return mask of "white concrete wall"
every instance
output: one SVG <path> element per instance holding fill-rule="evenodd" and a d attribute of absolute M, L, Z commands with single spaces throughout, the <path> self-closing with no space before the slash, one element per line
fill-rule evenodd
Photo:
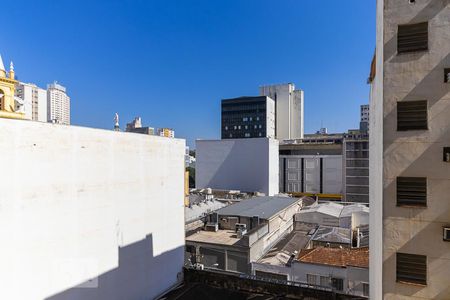
<path fill-rule="evenodd" d="M 304 137 L 304 90 L 294 90 L 292 94 L 292 98 L 291 121 L 291 126 L 292 130 L 291 137 L 293 139 L 299 139 Z"/>
<path fill-rule="evenodd" d="M 47 108 L 47 91 L 43 89 L 39 88 L 37 89 L 38 93 L 38 119 L 37 121 L 43 122 L 47 122 L 47 113 L 48 115 Z"/>
<path fill-rule="evenodd" d="M 275 101 L 271 98 L 269 96 L 266 102 L 266 137 L 272 138 L 274 139 L 276 138 L 275 129 L 276 116 L 275 105 Z"/>
<path fill-rule="evenodd" d="M 239 190 L 252 192 L 255 191 L 261 192 L 271 196 L 278 193 L 279 156 L 278 155 L 278 141 L 273 139 L 263 138 L 253 138 L 249 139 L 206 140 L 196 140 L 196 188 L 206 188 Z"/>
<path fill-rule="evenodd" d="M 184 140 L 27 121 L 0 119 L 0 234 L 2 241 L 0 264 L 0 299 L 151 299 L 177 282 L 177 276 L 182 270 L 184 254 Z"/>
<path fill-rule="evenodd" d="M 383 299 L 382 283 L 383 271 L 383 256 L 382 251 L 383 229 L 383 149 L 383 89 L 384 57 L 383 53 L 384 37 L 384 0 L 377 0 L 376 25 L 376 75 L 372 83 L 370 96 L 369 145 L 370 158 L 369 161 L 369 176 L 370 180 L 369 187 L 370 221 L 371 226 L 369 239 L 370 249 L 369 255 L 370 285 L 370 295 L 371 299 Z"/>

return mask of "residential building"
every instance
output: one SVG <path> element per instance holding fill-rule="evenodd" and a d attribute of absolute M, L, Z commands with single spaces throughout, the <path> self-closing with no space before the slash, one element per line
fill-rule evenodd
<path fill-rule="evenodd" d="M 157 133 L 157 135 L 164 137 L 174 138 L 175 136 L 175 131 L 173 129 L 167 128 L 158 128 Z"/>
<path fill-rule="evenodd" d="M 362 131 L 366 131 L 366 133 L 369 129 L 369 126 L 370 106 L 367 104 L 360 106 L 360 130 Z"/>
<path fill-rule="evenodd" d="M 294 83 L 289 83 L 285 84 L 267 85 L 260 87 L 260 95 L 269 97 L 275 101 L 276 108 L 275 109 L 276 114 L 275 135 L 278 140 L 297 139 L 303 138 L 304 130 L 304 92 L 301 90 L 296 90 Z"/>
<path fill-rule="evenodd" d="M 212 268 L 249 274 L 251 270 L 251 262 L 258 260 L 285 235 L 293 230 L 293 215 L 300 210 L 302 199 L 287 197 L 264 197 L 256 197 L 236 203 L 218 210 L 209 216 L 209 221 L 204 230 L 199 230 L 186 237 L 187 258 L 191 264 L 200 263 L 206 268 Z"/>
<path fill-rule="evenodd" d="M 67 125 L 70 125 L 70 98 L 66 92 L 66 88 L 55 81 L 54 83 L 47 85 L 47 97 L 48 117 L 48 121 L 50 122 Z"/>
<path fill-rule="evenodd" d="M 222 139 L 253 138 L 267 137 L 268 138 L 275 138 L 275 102 L 271 98 L 264 96 L 259 96 L 255 97 L 242 97 L 231 99 L 223 99 L 221 105 L 221 133 Z"/>
<path fill-rule="evenodd" d="M 48 113 L 47 110 L 47 90 L 40 88 L 34 84 L 28 83 L 19 82 L 16 87 L 15 95 L 19 98 L 25 103 L 20 104 L 15 108 L 19 109 L 23 105 L 24 108 L 25 118 L 29 120 L 44 122 L 47 122 Z"/>
<path fill-rule="evenodd" d="M 0 56 L 0 118 L 4 118 L 25 119 L 25 114 L 23 111 L 19 111 L 16 103 L 15 92 L 16 84 L 18 83 L 15 79 L 15 75 L 13 63 L 11 61 L 9 74 L 7 74 L 1 55 Z"/>
<path fill-rule="evenodd" d="M 154 128 L 150 127 L 143 127 L 141 117 L 137 117 L 131 122 L 126 124 L 126 132 L 130 132 L 139 133 L 143 134 L 154 135 Z"/>
<path fill-rule="evenodd" d="M 343 176 L 344 180 L 344 200 L 348 202 L 356 202 L 369 203 L 369 136 L 368 131 L 356 130 L 349 130 L 348 133 L 344 134 L 343 146 L 344 160 L 344 172 Z"/>
<path fill-rule="evenodd" d="M 138 134 L 119 134 L 113 131 L 73 126 L 56 126 L 52 124 L 0 118 L 1 137 L 0 144 L 0 188 L 1 192 L 0 233 L 3 238 L 0 260 L 1 299 L 83 299 L 87 300 L 154 299 L 181 281 L 184 262 L 184 208 L 182 204 L 184 195 L 184 159 L 185 141 Z"/>
<path fill-rule="evenodd" d="M 301 236 L 301 231 L 295 231 L 297 238 L 281 242 L 271 249 L 268 254 L 256 262 L 252 262 L 252 275 L 264 280 L 277 280 L 283 282 L 289 281 L 289 285 L 303 284 L 318 290 L 329 290 L 338 294 L 352 295 L 367 298 L 369 295 L 369 250 L 367 247 L 359 248 L 344 248 L 320 247 L 309 249 L 302 248 L 307 242 L 309 236 L 305 230 Z M 301 247 L 295 248 L 296 245 Z"/>
<path fill-rule="evenodd" d="M 333 140 L 329 142 L 324 138 L 319 142 L 308 140 L 305 143 L 303 140 L 284 142 L 280 144 L 279 151 L 280 183 L 279 181 L 280 192 L 285 193 L 300 193 L 323 194 L 334 195 L 339 198 L 343 192 L 343 183 L 342 176 L 343 172 L 342 139 L 337 142 Z"/>
<path fill-rule="evenodd" d="M 379 0 L 377 4 L 377 25 L 376 52 L 371 68 L 369 80 L 371 84 L 370 117 L 370 231 L 370 273 L 371 299 L 448 299 L 450 294 L 449 282 L 450 272 L 450 248 L 448 227 L 450 223 L 450 165 L 448 161 L 450 142 L 450 88 L 448 80 L 450 69 L 450 6 L 448 1 L 424 0 L 419 1 Z"/>
<path fill-rule="evenodd" d="M 332 287 L 334 292 L 369 297 L 369 248 L 363 248 L 354 249 L 346 248 L 337 248 L 319 247 L 312 249 L 304 249 L 299 252 L 298 259 L 293 262 L 292 269 L 296 281 L 306 282 L 312 285 L 316 285 L 324 287 Z"/>
<path fill-rule="evenodd" d="M 195 176 L 196 188 L 207 188 L 227 190 L 238 190 L 246 192 L 259 192 L 271 196 L 279 193 L 279 174 L 278 141 L 273 139 L 265 138 L 252 138 L 250 139 L 199 140 L 196 141 L 196 172 Z"/>

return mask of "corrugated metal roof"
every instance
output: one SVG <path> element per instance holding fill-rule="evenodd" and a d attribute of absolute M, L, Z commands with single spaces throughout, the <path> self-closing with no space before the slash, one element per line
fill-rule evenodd
<path fill-rule="evenodd" d="M 336 217 L 337 218 L 339 217 L 342 211 L 344 206 L 343 205 L 332 202 L 327 202 L 329 203 L 322 203 L 307 207 L 298 213 L 300 214 L 304 214 L 316 212 Z"/>
<path fill-rule="evenodd" d="M 267 196 L 263 197 L 254 197 L 226 207 L 219 210 L 216 212 L 220 215 L 235 216 L 249 217 L 258 216 L 263 219 L 270 219 L 278 213 L 283 210 L 295 203 L 301 201 L 301 198 L 281 197 L 270 197 Z"/>

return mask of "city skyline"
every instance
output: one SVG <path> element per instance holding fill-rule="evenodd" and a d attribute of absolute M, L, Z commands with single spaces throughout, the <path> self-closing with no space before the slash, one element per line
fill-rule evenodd
<path fill-rule="evenodd" d="M 322 124 L 332 132 L 341 132 L 358 127 L 359 104 L 368 103 L 369 86 L 365 83 L 374 49 L 374 5 L 357 1 L 347 1 L 343 3 L 327 3 L 318 9 L 314 3 L 288 1 L 276 6 L 267 1 L 212 3 L 205 1 L 189 2 L 137 2 L 132 5 L 101 2 L 90 3 L 88 11 L 79 3 L 34 3 L 25 1 L 18 4 L 6 3 L 8 14 L 5 21 L 15 26 L 0 37 L 3 46 L 0 50 L 6 65 L 11 59 L 17 65 L 19 81 L 32 82 L 42 87 L 56 79 L 67 87 L 73 100 L 71 106 L 71 122 L 75 125 L 112 129 L 114 112 L 119 113 L 123 125 L 138 116 L 143 117 L 150 126 L 175 128 L 178 137 L 186 138 L 191 147 L 196 138 L 220 138 L 220 100 L 244 95 L 256 96 L 260 85 L 292 82 L 305 92 L 305 133 L 315 132 Z M 38 8 L 42 18 L 27 18 Z M 42 36 L 48 36 L 49 43 L 38 43 Z M 25 23 L 19 21 L 25 17 L 31 21 Z M 84 22 L 74 21 L 82 15 Z M 339 4 L 340 15 L 335 14 Z"/>

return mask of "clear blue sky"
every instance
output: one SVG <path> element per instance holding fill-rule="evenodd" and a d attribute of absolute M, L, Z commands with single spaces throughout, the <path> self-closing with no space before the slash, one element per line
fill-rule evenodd
<path fill-rule="evenodd" d="M 347 0 L 343 1 L 315 0 L 172 0 L 111 1 L 62 0 L 58 1 L 7 1 L 2 4 L 2 28 L 0 36 L 0 51 L 7 66 L 11 58 L 15 63 L 16 73 L 21 81 L 33 82 L 43 87 L 55 79 L 66 86 L 71 97 L 72 123 L 76 125 L 112 129 L 114 112 L 119 112 L 122 127 L 135 116 L 140 116 L 146 126 L 175 128 L 176 136 L 186 138 L 191 146 L 196 138 L 220 138 L 220 100 L 223 98 L 257 94 L 259 85 L 292 82 L 305 91 L 305 132 L 315 132 L 322 124 L 334 133 L 359 126 L 359 105 L 368 102 L 369 87 L 366 83 L 375 43 L 375 0 Z"/>

